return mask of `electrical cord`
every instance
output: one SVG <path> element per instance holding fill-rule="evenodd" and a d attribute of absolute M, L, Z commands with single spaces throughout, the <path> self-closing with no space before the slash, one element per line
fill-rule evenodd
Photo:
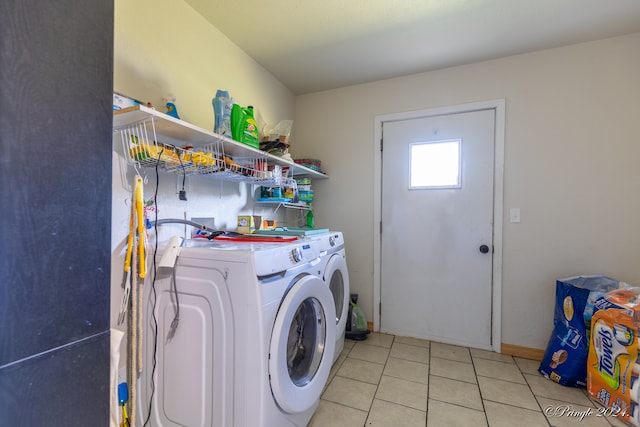
<path fill-rule="evenodd" d="M 151 415 L 153 399 L 155 392 L 155 383 L 154 378 L 156 369 L 157 361 L 158 324 L 155 312 L 156 311 L 157 295 L 156 289 L 157 267 L 156 262 L 158 247 L 158 229 L 157 225 L 158 219 L 158 212 L 157 199 L 159 184 L 159 174 L 158 169 L 160 161 L 164 148 L 161 151 L 155 166 L 156 186 L 154 194 L 155 218 L 154 229 L 156 237 L 155 241 L 153 259 L 153 276 L 151 288 L 153 297 L 152 308 L 152 315 L 154 334 L 152 360 L 152 369 L 150 377 L 151 385 L 151 390 L 149 398 L 148 412 L 145 420 L 143 424 L 143 427 L 148 425 Z"/>
<path fill-rule="evenodd" d="M 176 308 L 174 318 L 171 323 L 167 336 L 166 340 L 167 344 L 174 336 L 179 323 L 180 317 L 179 318 L 180 312 L 179 297 L 177 289 L 176 272 L 176 268 L 179 256 L 176 259 L 172 273 L 172 281 L 173 289 L 175 296 Z"/>
<path fill-rule="evenodd" d="M 182 161 L 181 156 L 177 149 L 178 148 L 174 145 L 170 144 L 173 148 L 177 155 L 183 175 L 182 185 L 182 189 L 179 192 L 179 199 L 185 201 L 187 200 L 185 187 L 186 177 L 186 172 L 185 167 Z"/>

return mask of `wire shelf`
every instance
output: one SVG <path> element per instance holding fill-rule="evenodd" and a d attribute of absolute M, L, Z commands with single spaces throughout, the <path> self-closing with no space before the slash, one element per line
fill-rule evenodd
<path fill-rule="evenodd" d="M 197 148 L 187 147 L 178 147 L 172 144 L 157 142 L 153 120 L 146 120 L 116 130 L 121 136 L 124 152 L 129 164 L 141 167 L 158 167 L 170 173 L 183 174 L 207 174 L 224 169 L 224 156 L 221 143 L 211 143 Z"/>
<path fill-rule="evenodd" d="M 134 167 L 151 168 L 160 168 L 167 172 L 182 175 L 201 175 L 222 180 L 253 183 L 257 185 L 295 187 L 297 181 L 284 175 L 278 170 L 269 170 L 266 154 L 249 157 L 235 157 L 225 154 L 222 141 L 195 147 L 190 146 L 180 147 L 170 143 L 158 141 L 155 130 L 154 119 L 151 118 L 113 130 L 121 135 L 124 153 L 128 163 Z"/>

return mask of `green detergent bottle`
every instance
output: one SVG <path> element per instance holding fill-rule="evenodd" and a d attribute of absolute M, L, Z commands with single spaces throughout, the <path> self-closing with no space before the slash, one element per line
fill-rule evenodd
<path fill-rule="evenodd" d="M 306 224 L 308 228 L 314 228 L 314 217 L 312 211 L 310 207 L 306 216 Z"/>
<path fill-rule="evenodd" d="M 251 106 L 244 108 L 237 104 L 233 104 L 231 112 L 231 127 L 233 139 L 237 141 L 257 149 L 259 149 L 259 145 L 258 127 L 253 115 L 253 107 Z"/>

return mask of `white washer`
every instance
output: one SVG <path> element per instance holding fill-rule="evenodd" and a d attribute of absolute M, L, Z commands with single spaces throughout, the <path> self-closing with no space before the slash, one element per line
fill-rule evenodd
<path fill-rule="evenodd" d="M 309 236 L 309 239 L 317 243 L 321 261 L 318 267 L 319 274 L 323 279 L 331 291 L 335 303 L 336 319 L 336 341 L 333 361 L 335 362 L 344 348 L 344 343 L 350 296 L 350 285 L 346 260 L 346 254 L 344 244 L 344 238 L 342 232 L 336 231 L 329 231 L 328 233 Z"/>
<path fill-rule="evenodd" d="M 146 286 L 144 366 L 139 389 L 143 424 L 151 401 L 151 425 L 158 427 L 181 425 L 193 427 L 237 427 L 306 426 L 316 409 L 332 365 L 335 342 L 335 308 L 331 292 L 316 273 L 320 260 L 316 242 L 306 240 L 290 243 L 250 243 L 220 242 L 196 239 L 186 241 L 178 259 L 175 271 L 180 315 L 179 324 L 172 339 L 166 339 L 176 312 L 175 291 L 172 287 L 171 272 L 159 272 L 155 287 L 157 303 L 153 311 L 152 286 Z M 151 312 L 156 314 L 158 337 L 155 353 Z M 154 352 L 156 356 L 153 387 L 151 380 Z"/>

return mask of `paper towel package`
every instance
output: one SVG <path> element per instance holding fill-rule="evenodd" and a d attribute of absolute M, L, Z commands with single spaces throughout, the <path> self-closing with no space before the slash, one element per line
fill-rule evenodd
<path fill-rule="evenodd" d="M 640 288 L 623 288 L 607 293 L 596 301 L 591 324 L 591 338 L 587 366 L 587 387 L 589 395 L 608 408 L 619 418 L 637 427 L 640 423 L 638 407 L 640 366 L 638 362 L 638 329 L 640 325 Z"/>

